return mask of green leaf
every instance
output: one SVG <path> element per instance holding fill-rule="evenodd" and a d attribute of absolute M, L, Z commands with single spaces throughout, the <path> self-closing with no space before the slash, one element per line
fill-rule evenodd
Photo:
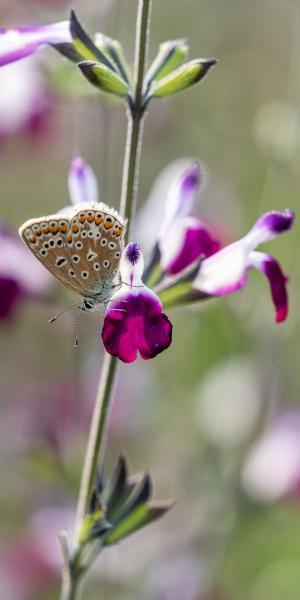
<path fill-rule="evenodd" d="M 87 34 L 77 18 L 75 12 L 71 9 L 70 20 L 70 31 L 72 36 L 74 48 L 77 54 L 80 58 L 77 62 L 84 60 L 95 61 L 101 63 L 113 71 L 116 70 L 114 65 L 105 55 L 94 43 L 88 34 Z"/>
<path fill-rule="evenodd" d="M 127 62 L 124 55 L 122 46 L 119 41 L 104 35 L 98 32 L 95 37 L 95 44 L 99 49 L 109 60 L 113 62 L 121 77 L 129 84 L 130 82 L 130 74 Z"/>
<path fill-rule="evenodd" d="M 185 40 L 179 40 L 167 41 L 160 45 L 158 54 L 149 68 L 145 78 L 145 86 L 147 89 L 149 85 L 153 80 L 157 81 L 163 78 L 182 65 L 186 59 L 188 52 L 188 46 Z"/>
<path fill-rule="evenodd" d="M 157 82 L 153 82 L 149 91 L 149 97 L 155 97 L 160 98 L 175 94 L 180 92 L 195 84 L 204 78 L 212 66 L 216 64 L 216 59 L 197 59 L 185 64 Z"/>
<path fill-rule="evenodd" d="M 150 504 L 143 503 L 139 505 L 128 515 L 123 518 L 104 538 L 103 545 L 105 546 L 109 546 L 118 542 L 145 526 L 153 522 L 164 515 L 171 507 L 174 502 L 168 502 L 161 503 L 148 503 Z"/>
<path fill-rule="evenodd" d="M 89 82 L 104 92 L 113 94 L 122 97 L 127 97 L 129 93 L 128 85 L 122 78 L 109 68 L 102 64 L 90 61 L 84 61 L 77 64 L 83 74 Z"/>

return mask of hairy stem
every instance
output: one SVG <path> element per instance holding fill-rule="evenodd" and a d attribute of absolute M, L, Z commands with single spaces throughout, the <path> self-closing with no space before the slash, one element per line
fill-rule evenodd
<path fill-rule="evenodd" d="M 129 225 L 127 231 L 127 241 L 132 230 L 136 208 L 136 201 L 138 185 L 141 149 L 142 144 L 143 122 L 142 96 L 144 75 L 148 50 L 152 0 L 140 0 L 138 10 L 135 52 L 135 87 L 134 104 L 132 110 L 128 112 L 128 123 L 126 145 L 123 172 L 122 188 L 120 206 L 120 211 L 123 216 L 129 220 Z"/>
<path fill-rule="evenodd" d="M 135 60 L 135 71 L 134 76 L 135 86 L 134 101 L 132 109 L 128 114 L 128 124 L 126 145 L 123 170 L 122 188 L 120 206 L 120 213 L 129 220 L 132 227 L 136 209 L 136 200 L 142 139 L 143 120 L 142 101 L 142 91 L 144 74 L 147 56 L 152 0 L 139 0 L 136 33 Z M 116 378 L 118 363 L 117 359 L 105 353 L 90 430 L 82 474 L 78 502 L 76 524 L 80 524 L 88 509 L 99 466 L 102 466 L 105 452 L 107 424 L 112 402 L 113 390 Z M 74 571 L 65 570 L 63 578 L 63 584 L 61 600 L 78 600 L 81 594 L 81 583 L 80 578 Z M 129 237 L 129 226 L 126 235 L 126 241 Z"/>

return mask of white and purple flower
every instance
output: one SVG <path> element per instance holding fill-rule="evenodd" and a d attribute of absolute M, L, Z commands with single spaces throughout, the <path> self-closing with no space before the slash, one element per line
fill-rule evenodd
<path fill-rule="evenodd" d="M 175 275 L 181 271 L 200 257 L 207 257 L 218 251 L 220 247 L 219 241 L 215 238 L 206 224 L 201 220 L 191 214 L 193 210 L 196 198 L 203 181 L 203 176 L 198 163 L 194 162 L 179 174 L 174 180 L 168 192 L 165 207 L 165 214 L 159 232 L 157 241 L 160 254 L 160 267 L 163 272 L 170 275 Z"/>
<path fill-rule="evenodd" d="M 113 296 L 108 304 L 102 331 L 102 339 L 106 349 L 111 355 L 119 357 L 124 362 L 129 363 L 134 361 L 139 353 L 143 359 L 151 359 L 170 346 L 172 338 L 172 326 L 168 318 L 162 311 L 162 305 L 157 295 L 143 284 L 142 279 L 144 264 L 143 257 L 138 245 L 130 242 L 124 250 L 120 265 L 121 287 Z"/>
<path fill-rule="evenodd" d="M 198 163 L 193 162 L 176 176 L 168 191 L 164 213 L 152 259 L 146 271 L 147 275 L 146 281 L 151 282 L 166 306 L 172 306 L 230 294 L 244 287 L 247 283 L 248 271 L 254 268 L 262 272 L 269 282 L 272 299 L 276 310 L 276 322 L 281 322 L 285 320 L 288 310 L 287 278 L 284 274 L 278 261 L 272 255 L 256 251 L 256 247 L 291 229 L 293 224 L 294 214 L 289 208 L 284 211 L 271 211 L 261 216 L 249 232 L 240 240 L 220 249 L 220 243 L 207 226 L 196 217 L 191 215 L 198 190 L 203 179 Z"/>
<path fill-rule="evenodd" d="M 265 253 L 254 251 L 257 246 L 276 237 L 282 233 L 291 229 L 295 215 L 289 208 L 282 212 L 272 211 L 261 216 L 246 236 L 224 248 L 202 262 L 192 285 L 193 289 L 209 296 L 221 296 L 233 293 L 244 287 L 247 282 L 247 274 L 250 269 L 255 268 L 262 272 L 269 281 L 272 297 L 276 312 L 276 322 L 284 321 L 287 315 L 288 307 L 288 298 L 286 286 L 287 278 L 282 271 L 280 266 L 276 259 Z"/>
<path fill-rule="evenodd" d="M 70 30 L 70 25 L 69 20 L 39 27 L 10 29 L 0 28 L 0 66 L 6 65 L 10 63 L 34 54 L 38 50 L 46 45 L 59 46 L 62 44 L 70 44 L 72 41 Z"/>

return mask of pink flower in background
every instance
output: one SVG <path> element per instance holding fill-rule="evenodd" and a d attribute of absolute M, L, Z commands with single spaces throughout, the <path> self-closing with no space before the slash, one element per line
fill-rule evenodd
<path fill-rule="evenodd" d="M 289 496 L 299 495 L 300 485 L 300 409 L 292 409 L 277 417 L 253 444 L 248 453 L 242 471 L 242 486 L 246 493 L 254 500 L 266 504 L 277 501 Z"/>
<path fill-rule="evenodd" d="M 102 333 L 103 342 L 107 352 L 127 363 L 133 362 L 137 357 L 138 351 L 143 359 L 151 359 L 170 346 L 172 338 L 172 326 L 168 318 L 162 311 L 162 305 L 155 293 L 144 285 L 141 278 L 144 266 L 143 257 L 138 244 L 130 243 L 124 250 L 120 265 L 121 287 L 112 297 L 107 308 Z"/>
<path fill-rule="evenodd" d="M 50 95 L 46 90 L 39 64 L 36 57 L 29 57 L 21 63 L 19 62 L 7 65 L 0 70 L 0 86 L 1 90 L 0 99 L 0 140 L 21 133 L 37 134 L 48 130 L 49 120 L 52 112 L 53 106 L 50 101 Z"/>
<path fill-rule="evenodd" d="M 23 244 L 18 236 L 12 232 L 2 223 L 0 226 L 0 319 L 6 319 L 13 316 L 18 306 L 25 300 L 34 300 L 44 298 L 49 290 L 53 281 L 52 277 L 32 255 L 28 249 Z"/>

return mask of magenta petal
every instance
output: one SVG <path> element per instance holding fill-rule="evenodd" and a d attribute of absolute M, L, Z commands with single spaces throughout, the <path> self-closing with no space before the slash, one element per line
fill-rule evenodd
<path fill-rule="evenodd" d="M 147 360 L 154 357 L 165 349 L 170 345 L 172 338 L 172 326 L 166 315 L 162 312 L 161 305 L 156 295 L 145 287 L 143 291 L 136 294 L 125 293 L 115 301 L 111 301 L 105 317 L 102 332 L 102 339 L 107 352 L 126 363 L 132 362 L 136 359 L 138 351 L 142 358 Z"/>
<path fill-rule="evenodd" d="M 279 264 L 273 257 L 269 257 L 261 264 L 261 270 L 265 275 L 269 281 L 273 302 L 275 306 L 276 310 L 276 322 L 278 323 L 283 321 L 286 319 L 288 311 L 288 298 L 286 286 L 287 281 L 287 277 L 283 273 Z"/>
<path fill-rule="evenodd" d="M 6 277 L 0 277 L 0 320 L 7 319 L 13 316 L 17 304 L 25 295 L 17 281 L 12 278 Z"/>
<path fill-rule="evenodd" d="M 175 275 L 192 263 L 201 256 L 206 258 L 217 252 L 220 248 L 220 244 L 202 224 L 199 224 L 199 226 L 194 228 L 191 227 L 187 229 L 182 246 L 174 261 L 168 266 L 167 270 L 168 274 Z"/>

